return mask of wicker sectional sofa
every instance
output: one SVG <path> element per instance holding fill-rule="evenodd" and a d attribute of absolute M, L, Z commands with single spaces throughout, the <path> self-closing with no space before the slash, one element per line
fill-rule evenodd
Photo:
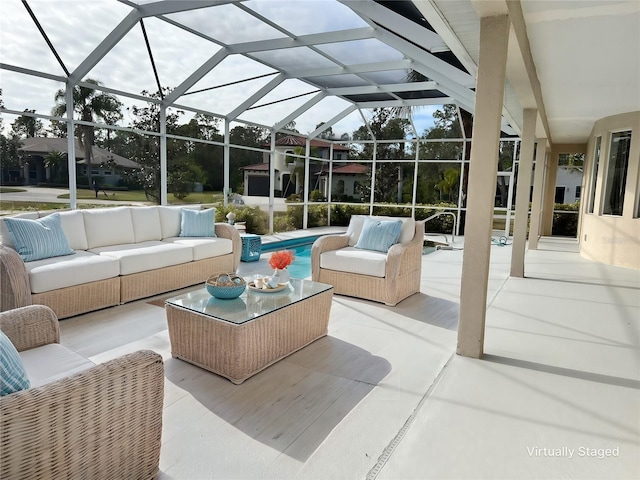
<path fill-rule="evenodd" d="M 120 207 L 65 211 L 59 212 L 62 229 L 74 254 L 24 262 L 17 253 L 10 234 L 4 221 L 0 218 L 0 272 L 3 277 L 0 311 L 31 304 L 49 305 L 60 319 L 190 286 L 205 281 L 212 273 L 221 271 L 235 272 L 239 264 L 242 246 L 238 231 L 226 223 L 215 223 L 215 237 L 180 237 L 182 208 L 173 206 L 126 207 Z M 37 213 L 28 213 L 16 217 L 36 219 L 44 216 Z"/>

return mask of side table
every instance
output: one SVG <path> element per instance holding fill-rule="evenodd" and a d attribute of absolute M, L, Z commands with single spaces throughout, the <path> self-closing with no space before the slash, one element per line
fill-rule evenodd
<path fill-rule="evenodd" d="M 241 261 L 248 262 L 258 261 L 260 259 L 261 251 L 261 238 L 259 235 L 251 234 L 240 234 L 242 242 L 242 246 Z"/>

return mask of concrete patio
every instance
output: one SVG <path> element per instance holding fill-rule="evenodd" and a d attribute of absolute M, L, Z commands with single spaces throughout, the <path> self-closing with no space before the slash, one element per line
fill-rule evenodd
<path fill-rule="evenodd" d="M 455 355 L 463 240 L 458 238 L 453 250 L 442 250 L 423 256 L 422 291 L 393 307 L 334 295 L 328 335 L 239 385 L 171 357 L 165 316 L 157 297 L 61 321 L 62 343 L 98 363 L 141 348 L 156 350 L 166 359 L 165 407 L 160 479 L 422 479 L 571 478 L 634 479 L 640 477 L 640 272 L 596 263 L 580 258 L 575 239 L 544 238 L 526 257 L 526 279 L 508 277 L 511 246 L 492 246 L 484 359 L 476 360 Z M 268 270 L 265 254 L 259 262 L 240 264 L 241 275 Z"/>

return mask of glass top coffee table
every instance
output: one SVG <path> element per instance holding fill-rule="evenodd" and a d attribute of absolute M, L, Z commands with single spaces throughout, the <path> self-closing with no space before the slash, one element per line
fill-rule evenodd
<path fill-rule="evenodd" d="M 272 364 L 327 334 L 333 286 L 302 279 L 291 279 L 287 288 L 277 292 L 262 292 L 248 289 L 237 299 L 218 299 L 211 296 L 204 287 L 194 291 L 168 299 L 165 304 L 171 346 L 172 356 L 181 359 L 225 377 L 238 384 Z"/>

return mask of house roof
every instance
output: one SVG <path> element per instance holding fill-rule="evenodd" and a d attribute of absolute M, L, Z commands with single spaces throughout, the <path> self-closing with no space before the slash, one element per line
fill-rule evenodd
<path fill-rule="evenodd" d="M 361 175 L 367 173 L 370 169 L 370 167 L 366 165 L 353 163 L 353 164 L 342 165 L 333 167 L 333 174 L 340 174 L 347 175 L 345 174 Z M 320 174 L 328 174 L 328 169 L 324 169 Z"/>
<path fill-rule="evenodd" d="M 68 143 L 66 138 L 44 137 L 30 137 L 22 140 L 22 144 L 19 150 L 28 155 L 46 155 L 53 152 L 67 153 L 68 149 Z M 126 158 L 103 149 L 96 146 L 92 146 L 92 164 L 97 166 L 111 160 L 117 165 L 124 168 L 136 168 L 140 166 L 135 162 Z M 76 163 L 83 164 L 87 163 L 84 157 L 84 148 L 76 137 L 75 144 Z"/>

